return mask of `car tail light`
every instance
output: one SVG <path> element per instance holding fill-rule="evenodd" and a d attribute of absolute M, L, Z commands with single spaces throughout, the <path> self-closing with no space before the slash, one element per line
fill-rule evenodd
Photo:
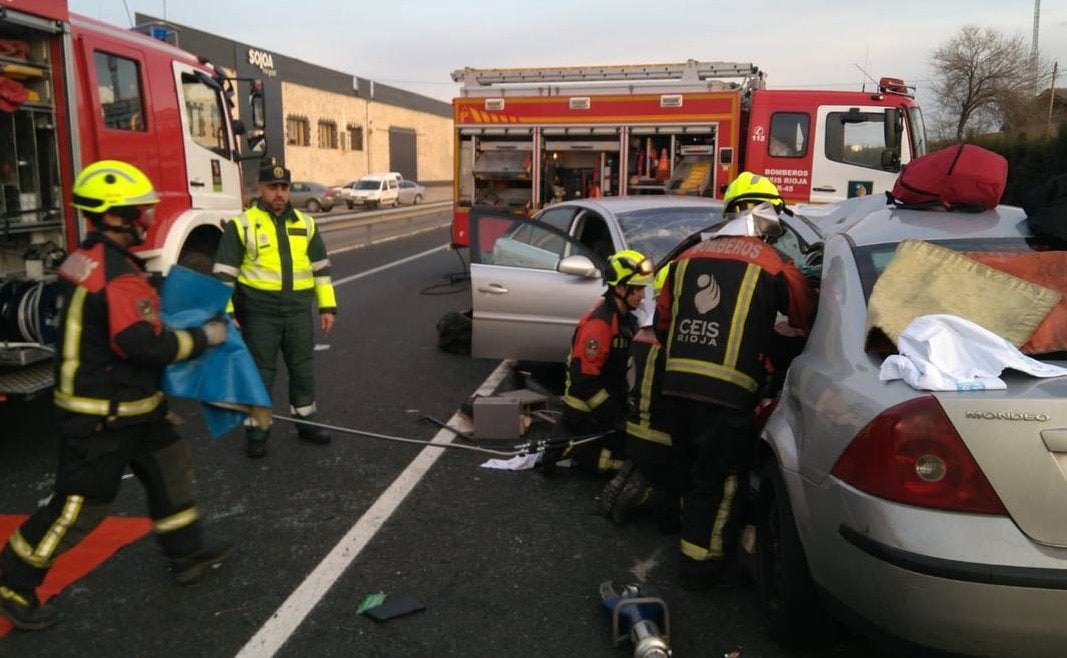
<path fill-rule="evenodd" d="M 879 497 L 921 507 L 987 514 L 1008 515 L 1005 507 L 935 398 L 928 396 L 907 401 L 890 408 L 876 417 L 863 428 L 840 457 L 832 470 L 833 475 L 856 488 Z"/>
<path fill-rule="evenodd" d="M 330 198 L 334 197 L 335 193 L 333 190 L 327 190 L 325 194 L 325 198 Z"/>

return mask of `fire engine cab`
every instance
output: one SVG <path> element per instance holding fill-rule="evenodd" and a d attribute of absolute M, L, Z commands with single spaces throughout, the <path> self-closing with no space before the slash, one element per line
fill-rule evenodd
<path fill-rule="evenodd" d="M 51 354 L 56 332 L 56 312 L 52 290 L 56 267 L 84 236 L 87 229 L 71 204 L 71 185 L 82 166 L 99 159 L 122 159 L 140 168 L 151 178 L 161 198 L 153 226 L 139 253 L 153 270 L 164 273 L 176 262 L 208 271 L 225 221 L 242 211 L 242 185 L 239 168 L 238 136 L 246 131 L 242 123 L 231 118 L 233 82 L 209 64 L 163 40 L 69 13 L 65 0 L 2 0 L 0 10 L 0 400 L 34 394 L 51 386 Z M 252 84 L 248 141 L 252 157 L 266 149 L 262 139 L 263 111 L 258 85 Z"/>
<path fill-rule="evenodd" d="M 455 135 L 453 247 L 467 246 L 469 208 L 483 204 L 526 214 L 560 200 L 600 196 L 668 194 L 720 197 L 727 184 L 744 169 L 768 176 L 789 202 L 828 202 L 890 189 L 902 164 L 926 152 L 925 131 L 919 107 L 903 80 L 882 77 L 875 91 L 767 90 L 765 74 L 750 63 L 688 61 L 671 64 L 518 69 L 460 69 L 451 74 L 461 84 L 460 97 L 453 100 Z"/>

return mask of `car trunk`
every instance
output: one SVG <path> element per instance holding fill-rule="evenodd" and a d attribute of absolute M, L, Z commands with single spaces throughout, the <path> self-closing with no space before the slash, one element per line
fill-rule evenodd
<path fill-rule="evenodd" d="M 936 396 L 1017 526 L 1037 543 L 1058 546 L 1067 546 L 1067 419 L 1067 377 L 1036 379 L 1008 371 L 1002 377 L 1008 384 L 1007 390 L 964 393 L 941 393 Z"/>

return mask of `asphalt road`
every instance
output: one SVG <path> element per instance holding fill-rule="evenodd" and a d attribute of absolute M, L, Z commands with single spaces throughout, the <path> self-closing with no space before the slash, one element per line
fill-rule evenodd
<path fill-rule="evenodd" d="M 739 647 L 744 657 L 880 656 L 874 644 L 847 633 L 837 646 L 815 653 L 789 653 L 766 638 L 760 628 L 754 587 L 728 592 L 688 593 L 673 584 L 677 541 L 644 521 L 618 528 L 595 513 L 595 498 L 604 483 L 566 472 L 549 481 L 536 472 L 510 473 L 478 468 L 484 456 L 338 435 L 330 446 L 302 445 L 284 423 L 276 424 L 265 460 L 246 460 L 239 430 L 212 441 L 192 404 L 177 400 L 172 407 L 188 420 L 180 429 L 196 452 L 200 507 L 211 536 L 237 544 L 233 558 L 202 582 L 182 589 L 170 582 L 158 547 L 147 537 L 127 548 L 59 596 L 61 625 L 42 633 L 13 633 L 0 640 L 0 655 L 97 656 L 269 656 L 305 656 L 430 657 L 561 656 L 622 657 L 630 651 L 612 646 L 608 621 L 600 609 L 597 587 L 605 579 L 632 581 L 639 575 L 670 603 L 675 657 L 717 656 Z M 469 307 L 469 287 L 449 282 L 461 262 L 446 248 L 447 228 L 347 251 L 341 233 L 329 234 L 340 313 L 334 334 L 320 337 L 316 357 L 321 415 L 328 423 L 425 440 L 439 433 L 419 413 L 445 420 L 495 371 L 507 388 L 518 381 L 492 363 L 438 351 L 434 324 L 444 312 Z M 20 410 L 0 407 L 0 513 L 28 513 L 50 492 L 54 454 L 47 399 Z M 366 594 L 412 595 L 427 609 L 380 625 L 355 613 Z M 112 512 L 121 515 L 145 514 L 143 489 L 127 480 Z M 283 375 L 274 390 L 275 412 L 287 413 Z"/>

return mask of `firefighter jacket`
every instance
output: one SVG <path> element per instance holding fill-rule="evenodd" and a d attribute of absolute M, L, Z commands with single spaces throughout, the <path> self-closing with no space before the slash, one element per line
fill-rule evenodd
<path fill-rule="evenodd" d="M 698 243 L 681 254 L 672 266 L 658 299 L 655 325 L 657 336 L 665 345 L 666 357 L 663 391 L 668 395 L 707 401 L 740 409 L 750 409 L 755 406 L 766 376 L 764 357 L 771 351 L 777 314 L 784 314 L 792 327 L 805 331 L 809 328 L 814 308 L 814 293 L 795 265 L 759 237 L 718 237 Z"/>
<path fill-rule="evenodd" d="M 627 393 L 627 363 L 630 343 L 637 328 L 636 319 L 629 313 L 619 313 L 611 289 L 579 322 L 573 335 L 572 346 L 568 357 L 564 401 L 569 411 L 589 415 L 605 427 L 621 427 L 625 420 Z"/>
<path fill-rule="evenodd" d="M 650 328 L 646 328 L 637 333 L 630 345 L 628 371 L 627 375 L 630 393 L 629 413 L 626 428 L 627 435 L 635 438 L 668 446 L 672 445 L 667 420 L 666 404 L 662 391 L 665 362 L 665 352 Z"/>
<path fill-rule="evenodd" d="M 313 218 L 289 206 L 279 217 L 258 203 L 227 224 L 217 252 L 213 271 L 217 278 L 231 285 L 237 283 L 237 299 L 257 310 L 275 313 L 301 310 L 310 307 L 314 298 L 321 313 L 336 313 L 337 307 L 325 244 L 317 231 Z"/>
<path fill-rule="evenodd" d="M 158 385 L 165 365 L 197 356 L 207 348 L 207 339 L 202 329 L 172 330 L 163 326 L 160 319 L 160 301 L 144 270 L 142 262 L 123 247 L 100 233 L 92 232 L 80 247 L 65 260 L 59 270 L 58 291 L 61 307 L 54 375 L 54 404 L 60 409 L 59 422 L 68 432 L 89 433 L 104 420 L 114 427 L 158 419 L 166 414 L 165 398 Z"/>

